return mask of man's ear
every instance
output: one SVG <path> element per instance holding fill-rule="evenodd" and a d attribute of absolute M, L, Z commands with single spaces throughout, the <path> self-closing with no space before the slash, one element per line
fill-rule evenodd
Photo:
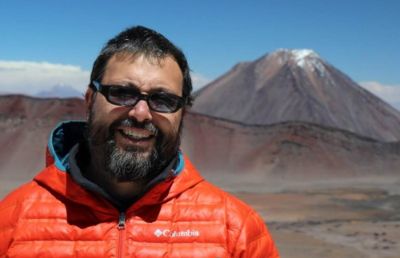
<path fill-rule="evenodd" d="M 88 87 L 85 94 L 85 102 L 87 110 L 90 110 L 91 106 L 92 107 L 94 100 L 94 94 L 95 94 L 94 90 L 90 87 Z"/>

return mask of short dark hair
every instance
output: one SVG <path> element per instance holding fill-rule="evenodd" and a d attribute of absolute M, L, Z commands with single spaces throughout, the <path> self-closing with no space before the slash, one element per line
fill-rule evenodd
<path fill-rule="evenodd" d="M 182 95 L 186 101 L 186 105 L 191 106 L 193 101 L 192 92 L 192 84 L 189 65 L 183 52 L 165 37 L 159 33 L 151 29 L 141 26 L 134 26 L 123 31 L 113 38 L 109 40 L 100 52 L 93 65 L 90 80 L 92 81 L 96 80 L 101 81 L 108 62 L 115 54 L 130 54 L 134 55 L 139 54 L 144 54 L 145 56 L 158 59 L 162 59 L 168 56 L 172 57 L 176 61 L 180 68 L 183 75 Z"/>

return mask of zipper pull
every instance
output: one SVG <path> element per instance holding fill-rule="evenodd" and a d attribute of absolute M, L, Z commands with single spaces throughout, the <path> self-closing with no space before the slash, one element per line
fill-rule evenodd
<path fill-rule="evenodd" d="M 118 229 L 121 230 L 125 228 L 126 217 L 124 212 L 121 212 L 119 215 L 118 225 Z"/>

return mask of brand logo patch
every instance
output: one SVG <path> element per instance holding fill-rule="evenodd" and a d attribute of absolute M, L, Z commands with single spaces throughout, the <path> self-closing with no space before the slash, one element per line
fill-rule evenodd
<path fill-rule="evenodd" d="M 154 235 L 157 237 L 161 237 L 159 236 L 163 235 L 163 231 L 159 229 L 158 229 L 156 231 L 155 229 Z"/>
<path fill-rule="evenodd" d="M 157 229 L 154 231 L 154 235 L 157 237 L 169 237 L 173 238 L 182 237 L 196 237 L 200 236 L 200 232 L 197 230 L 184 230 L 178 231 L 166 229 Z"/>

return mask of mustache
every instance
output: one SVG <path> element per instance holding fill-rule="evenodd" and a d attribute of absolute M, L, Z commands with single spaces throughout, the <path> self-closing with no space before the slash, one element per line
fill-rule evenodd
<path fill-rule="evenodd" d="M 115 133 L 117 132 L 117 128 L 121 126 L 128 127 L 144 129 L 148 131 L 155 136 L 160 137 L 161 135 L 158 128 L 150 121 L 140 122 L 134 119 L 130 118 L 124 118 L 126 119 L 121 119 L 113 122 L 109 127 L 104 124 L 100 123 L 93 123 L 92 119 L 90 119 L 87 128 L 87 138 L 91 144 L 91 145 L 96 146 L 106 144 L 106 142 L 114 141 Z"/>
<path fill-rule="evenodd" d="M 152 122 L 148 121 L 143 122 L 139 122 L 136 120 L 128 118 L 125 118 L 125 119 L 117 121 L 111 124 L 110 129 L 110 135 L 112 135 L 115 133 L 116 129 L 116 128 L 121 126 L 126 127 L 138 128 L 147 130 L 151 133 L 156 136 L 158 135 L 159 130 Z"/>

